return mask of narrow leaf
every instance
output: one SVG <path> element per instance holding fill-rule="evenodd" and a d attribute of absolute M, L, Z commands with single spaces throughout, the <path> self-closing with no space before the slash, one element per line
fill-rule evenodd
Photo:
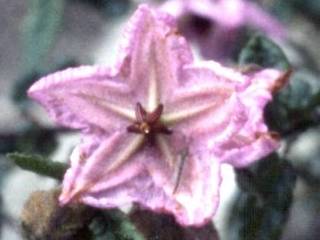
<path fill-rule="evenodd" d="M 65 172 L 68 167 L 68 165 L 64 163 L 52 161 L 46 159 L 39 155 L 29 155 L 21 153 L 11 153 L 6 156 L 11 160 L 17 165 L 23 169 L 28 170 L 41 175 L 54 178 L 61 181 Z"/>

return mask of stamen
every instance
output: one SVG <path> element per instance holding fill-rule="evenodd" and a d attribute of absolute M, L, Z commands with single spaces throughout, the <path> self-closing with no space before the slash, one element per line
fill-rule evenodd
<path fill-rule="evenodd" d="M 141 133 L 141 130 L 137 124 L 135 124 L 128 126 L 127 129 L 128 132 L 137 133 Z"/>
<path fill-rule="evenodd" d="M 147 113 L 140 103 L 137 103 L 136 105 L 135 112 L 136 118 L 138 122 L 142 122 L 146 120 Z"/>
<path fill-rule="evenodd" d="M 159 120 L 161 115 L 163 111 L 163 104 L 159 104 L 157 108 L 152 112 L 149 114 L 147 114 L 146 119 L 148 122 L 153 123 L 154 123 Z"/>
<path fill-rule="evenodd" d="M 163 105 L 159 104 L 155 110 L 149 113 L 144 109 L 140 103 L 137 103 L 136 106 L 135 112 L 136 118 L 136 122 L 126 128 L 128 132 L 143 134 L 146 135 L 156 134 L 155 133 L 167 134 L 171 134 L 173 132 L 160 122 L 160 118 L 163 111 Z"/>
<path fill-rule="evenodd" d="M 140 127 L 141 131 L 142 131 L 146 134 L 149 134 L 151 129 L 150 130 L 150 125 L 149 127 L 148 123 L 144 122 L 142 122 L 139 127 Z"/>

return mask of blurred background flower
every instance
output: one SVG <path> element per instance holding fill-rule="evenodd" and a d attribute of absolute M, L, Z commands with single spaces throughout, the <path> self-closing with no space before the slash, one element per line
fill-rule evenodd
<path fill-rule="evenodd" d="M 286 35 L 286 30 L 284 25 L 274 16 L 273 16 L 257 4 L 249 0 L 201 0 L 197 1 L 187 0 L 172 0 L 164 3 L 162 7 L 163 10 L 173 15 L 178 19 L 179 29 L 187 38 L 195 42 L 199 48 L 202 56 L 209 59 L 214 59 L 223 61 L 238 54 L 241 46 L 253 32 L 261 32 L 275 38 L 284 39 Z"/>

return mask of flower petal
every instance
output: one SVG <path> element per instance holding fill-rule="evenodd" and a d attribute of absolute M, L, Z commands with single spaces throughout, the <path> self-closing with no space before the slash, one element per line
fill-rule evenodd
<path fill-rule="evenodd" d="M 82 195 L 88 192 L 95 191 L 99 189 L 106 189 L 122 183 L 122 182 L 131 178 L 138 173 L 141 167 L 140 161 L 136 159 L 138 151 L 144 140 L 143 135 L 130 134 L 117 132 L 107 138 L 101 139 L 99 144 L 95 144 L 88 152 L 88 145 L 77 147 L 74 151 L 71 158 L 71 167 L 66 174 L 63 183 L 63 190 L 59 201 L 64 204 L 72 201 L 81 200 Z"/>
<path fill-rule="evenodd" d="M 243 88 L 247 85 L 247 81 L 246 77 L 229 69 L 224 68 L 220 65 L 211 61 L 204 64 L 193 65 L 185 67 L 184 75 L 185 83 L 173 93 L 171 102 L 165 103 L 166 108 L 162 120 L 166 124 L 173 124 L 173 130 L 177 130 L 188 136 L 189 135 L 196 137 L 201 136 L 202 140 L 206 135 L 211 138 L 215 138 L 224 131 L 230 122 L 233 122 L 240 127 L 245 120 L 245 110 L 239 102 L 237 96 L 237 90 Z"/>
<path fill-rule="evenodd" d="M 217 142 L 211 144 L 220 157 L 219 158 L 221 162 L 229 163 L 237 167 L 244 167 L 276 150 L 279 146 L 279 140 L 276 134 L 268 132 L 268 128 L 264 121 L 264 109 L 267 103 L 272 100 L 272 92 L 274 88 L 279 86 L 279 84 L 283 84 L 283 80 L 282 76 L 286 74 L 284 74 L 277 70 L 270 69 L 266 69 L 249 75 L 251 79 L 251 83 L 246 89 L 238 92 L 238 96 L 246 110 L 246 121 L 240 129 L 229 136 L 228 140 Z"/>
<path fill-rule="evenodd" d="M 160 102 L 160 95 L 162 101 L 170 94 L 177 84 L 178 78 L 183 64 L 188 63 L 192 61 L 192 56 L 189 48 L 184 38 L 178 35 L 173 25 L 173 18 L 161 13 L 156 14 L 145 5 L 141 5 L 132 18 L 126 33 L 127 40 L 122 48 L 123 54 L 122 58 L 124 62 L 121 67 L 124 74 L 126 74 L 130 82 L 130 86 L 135 90 L 137 101 L 145 104 L 146 109 L 151 112 L 157 107 Z"/>
<path fill-rule="evenodd" d="M 147 166 L 146 166 L 155 185 L 160 188 L 161 187 L 168 198 L 174 200 L 179 207 L 171 210 L 170 206 L 162 206 L 166 211 L 173 212 L 178 222 L 184 225 L 201 225 L 209 221 L 213 216 L 218 205 L 219 199 L 220 171 L 219 161 L 215 160 L 209 151 L 202 145 L 191 139 L 187 138 L 181 134 L 175 133 L 169 136 L 162 135 L 165 147 L 160 147 L 160 158 L 165 161 L 157 161 L 154 155 L 150 155 L 150 159 Z M 172 168 L 167 162 L 175 162 Z M 165 158 L 171 157 L 173 160 L 169 161 Z"/>
<path fill-rule="evenodd" d="M 182 157 L 186 159 L 176 159 L 174 168 L 169 167 L 166 160 L 160 161 L 168 155 L 160 153 L 155 146 L 145 146 L 142 152 L 134 156 L 117 170 L 104 175 L 99 181 L 94 184 L 90 185 L 90 188 L 85 188 L 77 198 L 82 202 L 99 208 L 115 207 L 134 202 L 141 204 L 143 206 L 158 212 L 169 212 L 173 214 L 178 222 L 183 225 L 202 225 L 210 221 L 218 205 L 219 199 L 220 171 L 219 162 L 214 160 L 209 152 L 202 149 L 201 145 L 190 144 L 185 141 L 185 137 L 176 134 L 173 138 L 166 138 L 168 145 L 173 156 Z M 64 190 L 60 198 L 61 203 L 69 202 L 72 189 L 76 189 L 79 184 L 83 186 L 85 166 L 83 168 L 76 159 L 73 163 L 72 169 L 67 172 L 64 182 Z M 100 164 L 92 164 L 91 175 L 86 175 L 89 179 L 102 172 L 100 169 L 105 169 L 106 164 L 101 161 Z M 108 154 L 103 151 L 98 155 L 104 156 L 104 159 L 108 158 Z M 118 144 L 118 136 L 115 136 L 115 141 L 111 140 L 112 144 Z M 103 146 L 99 146 L 93 152 L 93 156 L 98 151 Z M 188 148 L 186 154 L 181 154 L 181 150 Z M 76 153 L 77 159 L 80 154 Z M 181 166 L 181 161 L 185 162 Z"/>
<path fill-rule="evenodd" d="M 199 14 L 200 16 L 210 18 L 214 22 L 219 25 L 223 25 L 225 27 L 237 27 L 244 22 L 243 10 L 245 7 L 246 2 L 242 0 L 220 0 L 216 1 L 208 0 L 202 0 L 198 1 L 188 1 L 188 7 L 189 11 L 191 11 L 195 14 Z"/>
<path fill-rule="evenodd" d="M 172 213 L 180 224 L 199 226 L 210 221 L 219 203 L 220 169 L 221 162 L 226 162 L 238 167 L 243 167 L 274 150 L 279 143 L 274 134 L 269 133 L 263 119 L 263 109 L 266 103 L 271 100 L 271 92 L 279 88 L 284 81 L 279 72 L 270 69 L 245 75 L 211 61 L 199 63 L 194 63 L 188 46 L 183 38 L 177 34 L 173 18 L 142 5 L 131 20 L 126 35 L 126 44 L 122 46 L 120 60 L 113 70 L 102 67 L 83 67 L 65 70 L 44 78 L 30 88 L 29 95 L 37 100 L 47 108 L 54 120 L 63 125 L 82 129 L 83 136 L 82 143 L 76 147 L 71 156 L 71 167 L 65 175 L 60 200 L 61 204 L 77 201 L 101 208 L 118 207 L 124 204 L 134 202 L 156 211 Z M 140 126 L 148 129 L 143 133 L 129 127 L 133 132 L 126 131 L 128 126 Z"/>
<path fill-rule="evenodd" d="M 65 126 L 82 129 L 94 126 L 109 131 L 113 129 L 125 128 L 128 124 L 128 120 L 135 120 L 134 110 L 129 110 L 132 106 L 132 93 L 126 85 L 113 73 L 109 69 L 102 67 L 96 67 L 84 66 L 77 68 L 72 68 L 49 75 L 36 82 L 28 91 L 29 96 L 41 103 L 48 111 L 55 121 Z"/>
<path fill-rule="evenodd" d="M 216 147 L 214 151 L 219 157 L 219 160 L 223 162 L 228 163 L 238 168 L 245 167 L 258 160 L 268 155 L 276 150 L 280 146 L 279 139 L 272 134 L 265 133 L 258 135 L 253 139 L 248 138 L 239 136 L 233 136 L 228 143 Z"/>
<path fill-rule="evenodd" d="M 256 4 L 249 0 L 200 0 L 196 1 L 188 0 L 169 0 L 164 3 L 161 8 L 163 11 L 167 12 L 176 17 L 179 25 L 179 30 L 181 30 L 188 40 L 194 41 L 199 47 L 202 56 L 209 59 L 220 59 L 225 60 L 226 57 L 230 57 L 232 53 L 236 50 L 237 43 L 241 38 L 244 27 L 248 26 L 274 37 L 284 38 L 286 35 L 285 27 L 275 18 Z"/>

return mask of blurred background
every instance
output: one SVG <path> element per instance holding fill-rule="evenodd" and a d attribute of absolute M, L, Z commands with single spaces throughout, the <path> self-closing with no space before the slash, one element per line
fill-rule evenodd
<path fill-rule="evenodd" d="M 57 161 L 66 162 L 70 152 L 79 139 L 77 134 L 55 126 L 48 118 L 44 111 L 26 98 L 26 89 L 43 75 L 72 66 L 87 64 L 112 64 L 115 58 L 122 28 L 139 3 L 147 2 L 173 14 L 178 18 L 180 30 L 191 40 L 193 48 L 198 58 L 215 59 L 233 67 L 250 63 L 287 68 L 283 64 L 288 60 L 293 71 L 292 81 L 286 89 L 276 97 L 274 105 L 268 107 L 266 117 L 271 128 L 281 133 L 283 137 L 283 146 L 276 158 L 286 159 L 271 170 L 262 165 L 255 166 L 249 171 L 235 171 L 230 167 L 224 167 L 221 205 L 214 221 L 222 240 L 250 239 L 319 240 L 320 218 L 318 217 L 320 210 L 320 74 L 320 0 L 252 0 L 234 1 L 235 6 L 240 1 L 245 7 L 230 11 L 221 4 L 216 3 L 208 6 L 225 11 L 225 16 L 209 17 L 193 8 L 183 7 L 184 1 L 92 0 L 0 0 L 0 191 L 0 239 L 9 240 L 21 240 L 20 215 L 24 204 L 31 193 L 37 190 L 46 190 L 58 185 L 57 181 L 21 169 L 5 156 L 10 152 L 36 153 Z M 256 193 L 261 193 L 259 189 L 252 195 L 252 189 L 264 187 L 265 182 L 269 182 L 269 177 L 276 175 L 278 170 L 285 177 L 270 187 L 267 198 L 263 198 L 267 204 L 260 204 Z M 257 32 L 263 34 L 269 38 L 252 38 Z M 256 224 L 247 223 L 241 220 L 252 219 Z M 228 0 L 211 0 L 211 2 L 228 2 Z M 268 231 L 277 233 L 273 235 L 263 234 Z M 233 17 L 239 20 L 229 23 Z M 254 62 L 249 61 L 254 54 Z M 256 180 L 260 172 L 263 176 Z M 275 42 L 282 50 L 276 47 Z"/>

